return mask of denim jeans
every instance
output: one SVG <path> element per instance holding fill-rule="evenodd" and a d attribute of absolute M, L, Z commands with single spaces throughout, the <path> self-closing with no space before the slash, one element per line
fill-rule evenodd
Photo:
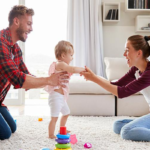
<path fill-rule="evenodd" d="M 150 114 L 147 114 L 147 115 L 134 119 L 127 119 L 119 120 L 115 122 L 114 121 L 113 129 L 116 134 L 121 134 L 121 136 L 123 139 L 135 141 L 150 141 Z"/>
<path fill-rule="evenodd" d="M 11 115 L 7 109 L 8 108 L 4 107 L 0 106 L 0 140 L 4 140 L 9 138 L 11 135 L 11 134 L 15 132 L 17 127 L 15 122 Z"/>

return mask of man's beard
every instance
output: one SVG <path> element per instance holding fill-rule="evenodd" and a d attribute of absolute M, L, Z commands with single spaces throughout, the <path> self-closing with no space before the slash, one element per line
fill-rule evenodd
<path fill-rule="evenodd" d="M 18 37 L 20 41 L 25 42 L 27 40 L 23 37 L 24 29 L 23 31 L 23 26 L 21 24 L 17 30 L 16 30 Z"/>

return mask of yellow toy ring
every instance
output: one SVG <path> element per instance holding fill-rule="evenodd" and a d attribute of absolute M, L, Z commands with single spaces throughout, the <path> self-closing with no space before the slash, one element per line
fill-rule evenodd
<path fill-rule="evenodd" d="M 65 150 L 63 149 L 55 148 L 54 150 Z M 64 149 L 67 150 L 72 150 L 72 148 L 66 148 L 68 149 Z"/>

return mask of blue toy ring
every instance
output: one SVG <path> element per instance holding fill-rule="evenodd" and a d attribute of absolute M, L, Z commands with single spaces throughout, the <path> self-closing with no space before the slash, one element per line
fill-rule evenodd
<path fill-rule="evenodd" d="M 64 135 L 62 135 L 58 133 L 57 135 L 56 135 L 58 139 L 69 139 L 70 138 L 70 134 Z"/>
<path fill-rule="evenodd" d="M 66 144 L 70 142 L 72 140 L 68 139 L 55 139 L 56 142 L 60 144 Z"/>

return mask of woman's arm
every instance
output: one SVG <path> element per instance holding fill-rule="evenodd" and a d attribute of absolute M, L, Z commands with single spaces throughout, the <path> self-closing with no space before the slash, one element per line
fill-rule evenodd
<path fill-rule="evenodd" d="M 150 86 L 150 70 L 145 71 L 138 79 L 132 78 L 134 79 L 127 84 L 125 84 L 121 86 L 112 85 L 110 82 L 105 79 L 104 79 L 101 77 L 96 76 L 90 69 L 86 67 L 86 72 L 82 72 L 81 75 L 85 75 L 84 76 L 86 80 L 90 80 L 98 84 L 105 89 L 118 97 L 121 98 L 127 97 L 136 93 L 149 86 Z M 132 75 L 134 72 L 135 71 L 131 69 L 130 75 Z M 126 78 L 125 76 L 124 78 Z"/>
<path fill-rule="evenodd" d="M 79 73 L 85 71 L 85 69 L 81 67 L 78 67 L 70 66 L 64 62 L 58 62 L 56 65 L 56 70 L 66 71 L 70 73 Z"/>
<path fill-rule="evenodd" d="M 107 80 L 94 74 L 89 68 L 85 67 L 86 68 L 86 72 L 79 73 L 84 76 L 86 80 L 88 80 L 92 81 L 96 83 L 105 89 L 113 94 L 118 97 L 118 95 L 117 86 L 115 85 L 113 85 Z"/>

